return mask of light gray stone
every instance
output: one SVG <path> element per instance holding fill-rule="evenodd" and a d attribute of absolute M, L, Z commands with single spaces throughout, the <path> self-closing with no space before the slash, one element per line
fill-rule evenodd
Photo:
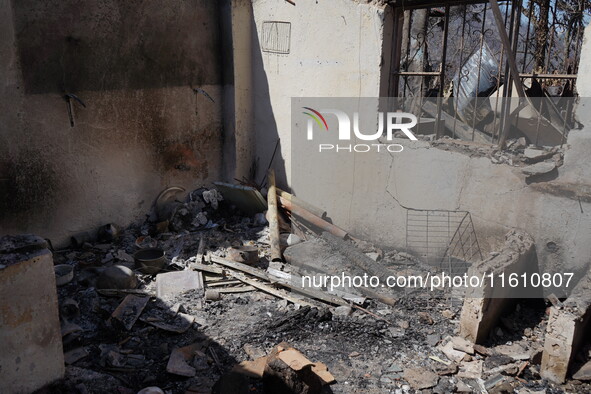
<path fill-rule="evenodd" d="M 556 168 L 555 162 L 546 162 L 546 161 L 527 166 L 522 168 L 522 173 L 528 175 L 528 176 L 539 175 L 545 174 L 550 172 Z"/>

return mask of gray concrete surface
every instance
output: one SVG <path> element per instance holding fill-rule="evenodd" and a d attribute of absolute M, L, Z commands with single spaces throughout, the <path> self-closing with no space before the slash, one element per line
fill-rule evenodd
<path fill-rule="evenodd" d="M 53 381 L 60 379 L 64 374 L 64 361 L 58 309 L 58 305 L 53 261 L 51 252 L 45 249 L 25 253 L 14 253 L 8 264 L 0 259 L 0 321 L 0 342 L 2 346 L 0 353 L 0 392 L 8 394 L 30 393 Z M 4 250 L 0 250 L 0 257 L 3 257 Z"/>

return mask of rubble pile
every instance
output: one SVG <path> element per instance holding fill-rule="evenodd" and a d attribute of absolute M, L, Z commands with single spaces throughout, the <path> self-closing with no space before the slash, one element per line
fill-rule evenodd
<path fill-rule="evenodd" d="M 544 302 L 521 301 L 505 314 L 484 345 L 474 345 L 459 336 L 460 303 L 442 290 L 414 294 L 370 292 L 342 289 L 332 292 L 325 288 L 309 289 L 298 288 L 294 279 L 308 263 L 305 254 L 311 252 L 311 261 L 330 265 L 330 255 L 339 269 L 421 274 L 434 269 L 407 252 L 378 249 L 366 241 L 333 235 L 347 233 L 328 222 L 315 225 L 298 218 L 295 199 L 290 200 L 292 210 L 285 210 L 287 193 L 283 193 L 277 218 L 281 231 L 280 244 L 287 261 L 272 261 L 271 250 L 273 242 L 267 221 L 261 214 L 245 215 L 217 189 L 198 189 L 179 202 L 176 189 L 161 193 L 146 221 L 123 228 L 111 224 L 82 242 L 73 242 L 72 248 L 54 251 L 54 264 L 72 266 L 73 277 L 58 287 L 60 319 L 67 376 L 43 391 L 51 393 L 141 393 L 340 392 L 438 392 L 508 392 L 533 393 L 569 391 L 584 392 L 591 388 L 584 380 L 572 380 L 562 386 L 549 383 L 538 375 L 548 315 Z"/>
<path fill-rule="evenodd" d="M 551 173 L 555 168 L 562 166 L 564 159 L 564 149 L 560 146 L 544 147 L 532 146 L 528 146 L 524 137 L 516 139 L 508 140 L 506 149 L 501 150 L 492 145 L 476 144 L 454 139 L 447 136 L 435 141 L 427 136 L 421 136 L 426 140 L 431 141 L 431 145 L 440 149 L 451 151 L 457 151 L 470 155 L 470 157 L 485 157 L 490 159 L 491 163 L 496 164 L 504 164 L 521 168 L 522 173 L 526 175 L 527 177 Z"/>

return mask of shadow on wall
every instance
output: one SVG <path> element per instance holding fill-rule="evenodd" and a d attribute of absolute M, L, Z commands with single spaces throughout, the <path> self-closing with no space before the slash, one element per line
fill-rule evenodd
<path fill-rule="evenodd" d="M 262 35 L 262 26 L 257 26 L 255 21 L 251 3 L 249 1 L 252 31 L 252 59 L 254 118 L 255 150 L 254 176 L 259 183 L 266 179 L 267 168 L 273 168 L 275 171 L 277 186 L 286 190 L 288 185 L 284 158 L 282 154 L 282 143 L 280 139 L 274 112 L 271 103 L 269 84 L 264 64 L 260 39 Z M 281 110 L 291 111 L 290 107 Z"/>

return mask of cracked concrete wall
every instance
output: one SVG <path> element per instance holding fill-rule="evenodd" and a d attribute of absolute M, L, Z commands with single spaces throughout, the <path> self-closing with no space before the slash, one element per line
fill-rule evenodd
<path fill-rule="evenodd" d="M 505 233 L 513 227 L 522 230 L 534 237 L 539 265 L 542 271 L 549 267 L 564 272 L 585 271 L 591 257 L 591 195 L 586 192 L 591 184 L 591 178 L 577 176 L 576 170 L 566 164 L 558 169 L 558 177 L 553 181 L 527 185 L 519 167 L 493 163 L 487 157 L 472 157 L 468 154 L 431 147 L 428 142 L 400 139 L 391 141 L 405 146 L 402 153 L 346 154 L 334 155 L 330 165 L 319 166 L 312 159 L 310 167 L 305 167 L 307 160 L 300 160 L 302 174 L 313 174 L 308 181 L 299 176 L 301 183 L 294 186 L 299 197 L 327 210 L 335 223 L 355 235 L 382 245 L 400 249 L 406 247 L 406 208 L 429 210 L 464 210 L 470 212 L 481 248 L 484 254 L 501 248 Z M 578 149 L 566 150 L 565 163 L 585 160 Z M 569 145 L 581 137 L 575 133 L 568 140 Z M 586 199 L 572 198 L 577 193 L 585 194 Z M 547 192 L 551 186 L 553 193 Z"/>
<path fill-rule="evenodd" d="M 0 95 L 0 233 L 35 232 L 59 244 L 74 233 L 93 229 L 104 223 L 113 222 L 125 225 L 147 213 L 154 198 L 165 186 L 176 185 L 191 189 L 221 178 L 223 134 L 222 113 L 223 78 L 220 45 L 219 4 L 214 0 L 128 2 L 117 0 L 99 0 L 82 3 L 74 1 L 18 1 L 2 0 L 0 10 Z M 73 93 L 86 103 L 86 109 L 74 101 L 73 108 L 74 127 L 70 126 L 64 92 Z M 192 88 L 200 88 L 210 96 L 194 93 Z"/>

